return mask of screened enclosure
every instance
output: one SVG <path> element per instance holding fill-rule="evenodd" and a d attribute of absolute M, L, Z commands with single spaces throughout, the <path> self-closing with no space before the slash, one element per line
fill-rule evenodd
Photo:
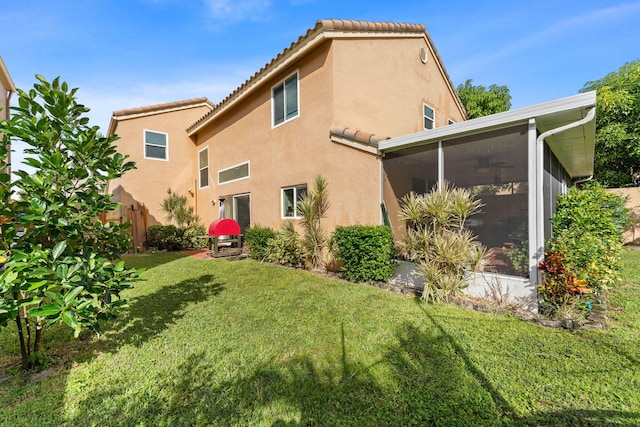
<path fill-rule="evenodd" d="M 438 184 L 447 181 L 455 186 L 469 189 L 484 205 L 481 213 L 469 218 L 467 225 L 491 254 L 491 272 L 513 278 L 522 278 L 529 292 L 535 295 L 535 285 L 540 279 L 537 269 L 538 262 L 542 259 L 546 241 L 552 236 L 551 219 L 555 211 L 557 194 L 566 192 L 575 180 L 586 177 L 593 173 L 593 161 L 595 142 L 595 91 L 562 99 L 382 141 L 378 144 L 382 155 L 382 198 L 396 238 L 402 238 L 405 229 L 398 217 L 400 206 L 399 200 L 410 192 L 421 193 L 436 191 Z"/>
<path fill-rule="evenodd" d="M 439 142 L 390 153 L 383 158 L 384 171 L 396 198 L 401 198 L 410 192 L 423 193 L 435 189 L 439 176 L 456 186 L 469 189 L 483 204 L 482 212 L 470 218 L 467 225 L 478 237 L 481 243 L 490 250 L 492 267 L 499 273 L 516 275 L 528 275 L 528 266 L 512 262 L 514 251 L 521 257 L 528 258 L 528 195 L 527 126 L 519 126 L 458 138 L 446 139 Z M 442 161 L 439 169 L 439 157 Z"/>

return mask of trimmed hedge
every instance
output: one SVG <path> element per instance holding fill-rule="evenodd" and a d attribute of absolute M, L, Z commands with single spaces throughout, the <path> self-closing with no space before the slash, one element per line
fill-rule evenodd
<path fill-rule="evenodd" d="M 198 239 L 194 236 L 205 235 L 206 231 L 200 226 L 183 229 L 179 229 L 173 225 L 154 225 L 148 227 L 146 231 L 146 242 L 147 248 L 155 248 L 159 250 L 166 250 L 171 251 L 189 249 L 203 249 L 207 247 L 207 243 L 205 239 Z"/>
<path fill-rule="evenodd" d="M 268 245 L 269 239 L 273 239 L 275 236 L 274 230 L 268 227 L 263 227 L 256 225 L 257 226 L 250 227 L 245 230 L 244 239 L 250 251 L 251 258 L 261 261 L 267 257 Z"/>
<path fill-rule="evenodd" d="M 386 281 L 393 272 L 395 267 L 395 248 L 391 228 L 387 226 L 370 226 L 357 225 L 353 226 L 338 226 L 333 235 L 337 259 L 343 263 L 342 272 L 348 280 L 361 282 L 376 281 Z"/>

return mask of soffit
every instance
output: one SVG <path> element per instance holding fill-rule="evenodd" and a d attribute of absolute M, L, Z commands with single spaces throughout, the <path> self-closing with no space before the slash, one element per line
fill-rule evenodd
<path fill-rule="evenodd" d="M 567 171 L 571 177 L 582 177 L 592 175 L 594 166 L 595 140 L 595 119 L 585 124 L 568 130 L 558 134 L 547 137 L 546 141 L 552 151 Z M 562 112 L 558 112 L 545 116 L 536 117 L 536 123 L 538 130 L 542 133 L 580 120 L 586 117 L 589 108 L 586 107 Z"/>
<path fill-rule="evenodd" d="M 381 152 L 390 152 L 465 136 L 484 133 L 489 131 L 527 123 L 533 118 L 540 133 L 583 119 L 591 108 L 595 108 L 596 96 L 595 91 L 585 93 L 523 108 L 509 111 L 399 137 L 380 141 L 379 148 Z M 572 177 L 587 176 L 593 173 L 594 150 L 595 144 L 595 119 L 580 126 L 549 137 L 546 140 L 551 149 Z"/>

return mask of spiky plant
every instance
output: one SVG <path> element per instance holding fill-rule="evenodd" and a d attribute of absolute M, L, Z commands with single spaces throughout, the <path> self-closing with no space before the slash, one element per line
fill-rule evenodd
<path fill-rule="evenodd" d="M 186 196 L 181 196 L 169 189 L 167 191 L 168 196 L 161 202 L 161 208 L 165 213 L 167 221 L 175 221 L 178 228 L 182 229 L 191 226 L 196 226 L 199 224 L 200 220 L 199 216 L 195 213 L 193 206 L 188 206 L 188 201 Z"/>
<path fill-rule="evenodd" d="M 323 259 L 323 252 L 328 240 L 327 234 L 321 223 L 321 219 L 325 217 L 329 208 L 328 195 L 328 182 L 323 176 L 317 175 L 315 179 L 312 191 L 307 192 L 297 204 L 297 209 L 302 217 L 301 224 L 303 231 L 302 243 L 305 257 L 305 264 L 311 268 L 321 268 Z"/>
<path fill-rule="evenodd" d="M 407 232 L 402 244 L 408 258 L 418 263 L 420 271 L 425 279 L 423 300 L 436 302 L 445 300 L 449 295 L 457 293 L 464 289 L 469 274 L 484 267 L 488 258 L 485 248 L 479 244 L 472 232 L 465 228 L 465 222 L 469 216 L 478 213 L 482 205 L 468 190 L 455 188 L 446 182 L 429 194 L 419 195 L 411 193 L 401 200 L 401 210 L 400 217 L 406 224 Z"/>

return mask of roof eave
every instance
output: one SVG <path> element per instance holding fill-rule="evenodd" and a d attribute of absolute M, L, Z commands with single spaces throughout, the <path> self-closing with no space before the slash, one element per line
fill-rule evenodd
<path fill-rule="evenodd" d="M 379 149 L 383 152 L 390 152 L 415 146 L 437 142 L 445 138 L 460 137 L 482 130 L 490 130 L 503 128 L 522 123 L 527 123 L 530 118 L 543 117 L 570 110 L 576 110 L 595 106 L 596 98 L 595 91 L 584 93 L 519 109 L 508 111 L 453 124 L 446 126 L 389 139 L 380 142 Z"/>
<path fill-rule="evenodd" d="M 212 109 L 216 106 L 206 98 L 196 98 L 196 99 L 180 101 L 164 104 L 159 104 L 151 106 L 134 108 L 123 110 L 114 111 L 109 124 L 107 136 L 113 135 L 119 121 L 121 121 L 144 117 L 195 108 L 206 107 Z"/>
<path fill-rule="evenodd" d="M 2 57 L 0 57 L 0 81 L 3 87 L 8 91 L 13 93 L 17 91 L 14 83 L 7 69 Z"/>
<path fill-rule="evenodd" d="M 324 32 L 317 28 L 313 30 L 317 33 L 312 35 L 305 42 L 295 46 L 276 63 L 266 67 L 256 73 L 255 77 L 250 79 L 234 93 L 231 94 L 228 99 L 221 102 L 219 108 L 214 110 L 187 129 L 188 136 L 193 136 L 210 123 L 216 117 L 241 102 L 258 89 L 263 83 L 279 73 L 302 56 L 317 46 L 328 38 Z"/>
<path fill-rule="evenodd" d="M 368 37 L 385 38 L 412 37 L 421 38 L 425 37 L 436 55 L 438 64 L 446 78 L 454 96 L 462 111 L 465 111 L 456 94 L 455 89 L 448 75 L 442 66 L 441 59 L 423 25 L 413 24 L 390 24 L 388 31 L 381 22 L 379 26 L 373 25 L 369 31 L 361 27 L 355 28 L 351 26 L 336 26 L 336 21 L 331 20 L 317 21 L 316 26 L 294 43 L 271 62 L 266 65 L 224 100 L 216 108 L 187 128 L 188 135 L 193 136 L 214 120 L 218 116 L 244 100 L 262 86 L 263 83 L 279 73 L 308 52 L 327 40 L 339 38 L 357 38 Z"/>

